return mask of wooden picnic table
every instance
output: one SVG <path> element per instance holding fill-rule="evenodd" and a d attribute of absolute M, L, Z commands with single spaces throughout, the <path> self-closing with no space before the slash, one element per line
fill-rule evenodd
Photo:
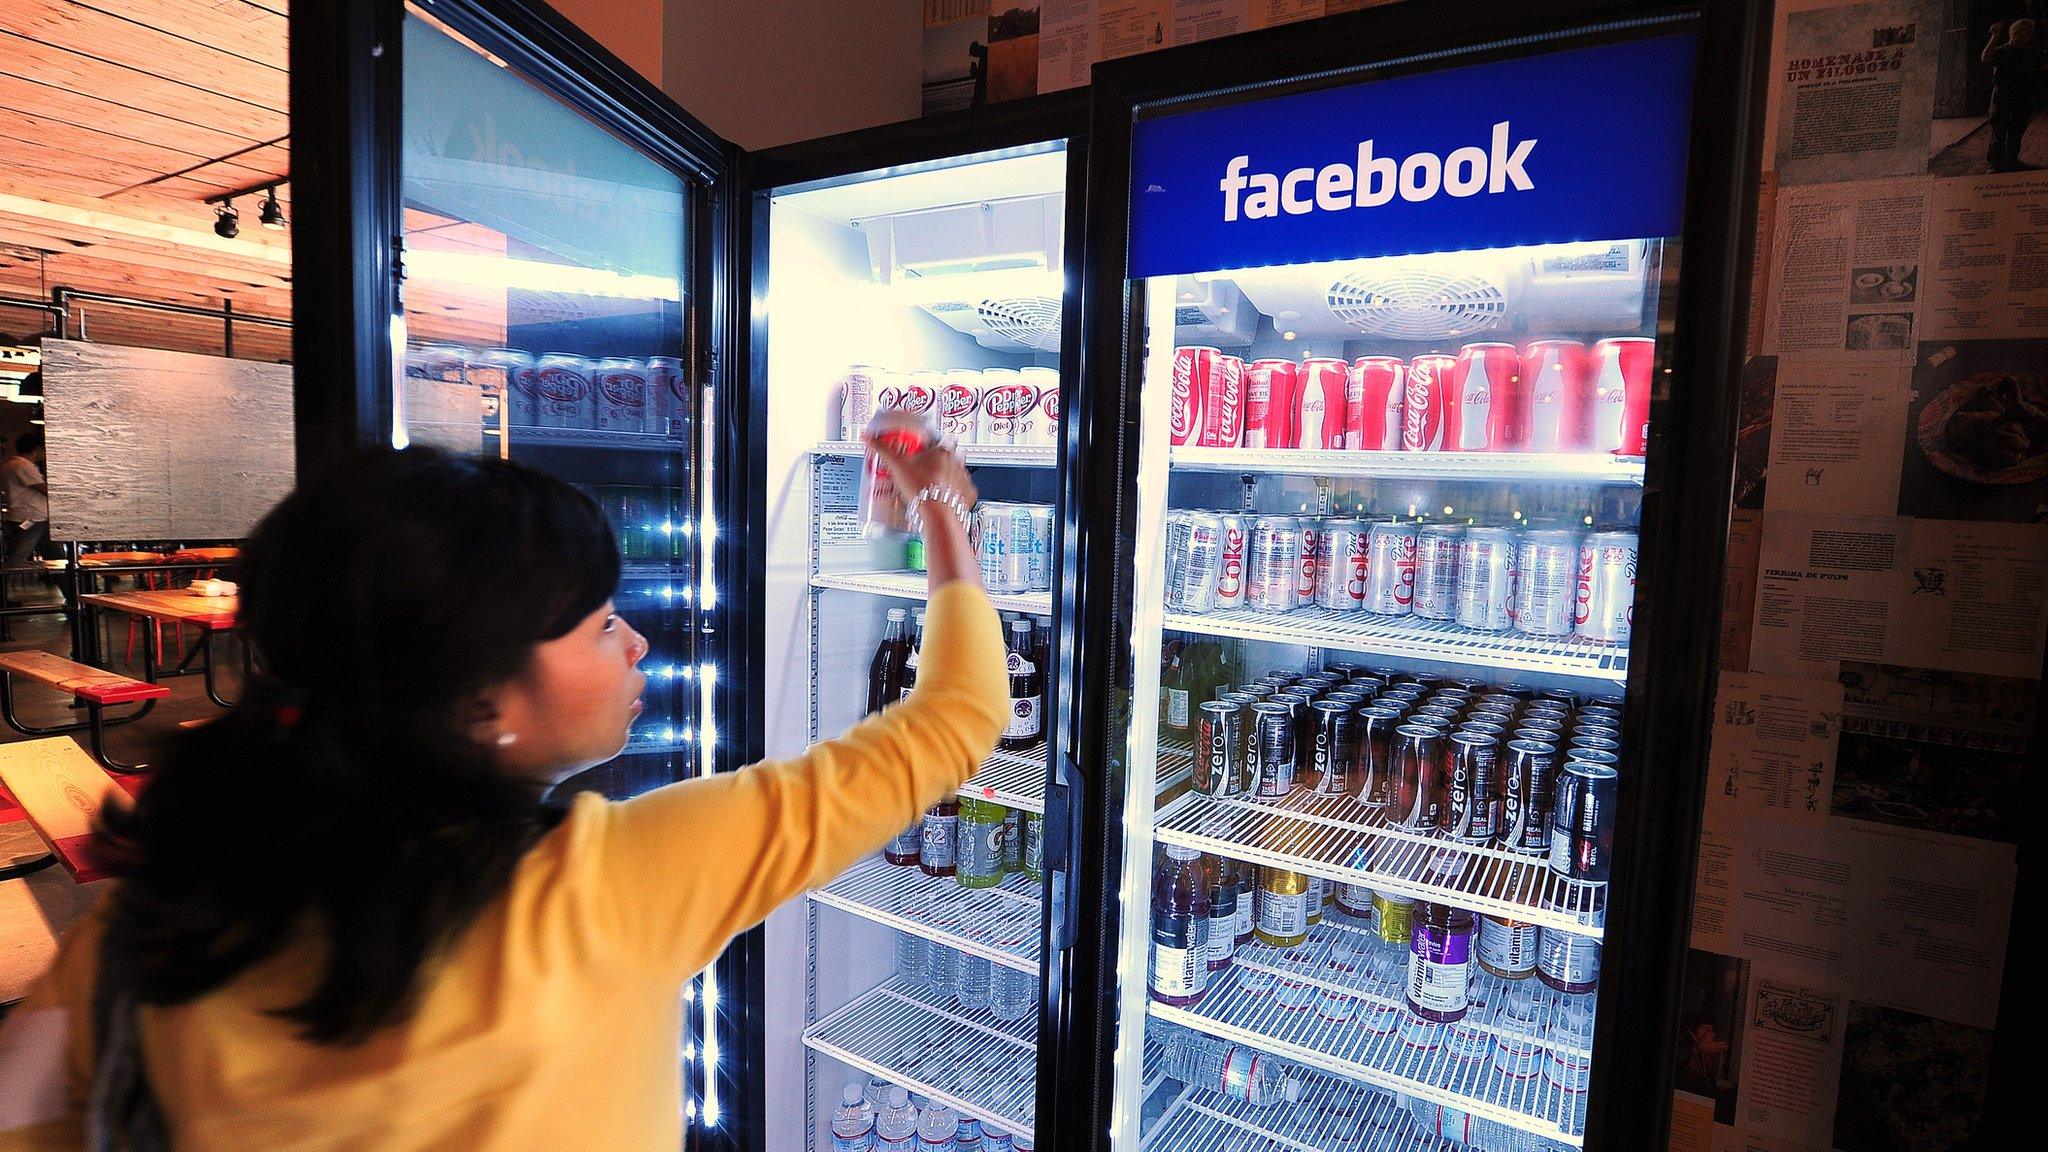
<path fill-rule="evenodd" d="M 206 692 L 210 700 L 222 707 L 233 707 L 235 702 L 221 696 L 216 685 L 213 646 L 215 637 L 235 629 L 238 604 L 237 596 L 211 597 L 196 595 L 185 589 L 139 590 L 83 594 L 79 598 L 82 609 L 93 611 L 118 611 L 162 622 L 192 624 L 201 629 L 201 637 L 190 653 L 186 653 L 169 675 L 186 675 L 195 656 L 201 660 Z M 144 680 L 156 684 L 159 674 L 153 644 L 143 643 Z M 88 635 L 97 636 L 97 627 L 87 629 Z M 247 652 L 244 648 L 244 668 L 247 672 Z"/>

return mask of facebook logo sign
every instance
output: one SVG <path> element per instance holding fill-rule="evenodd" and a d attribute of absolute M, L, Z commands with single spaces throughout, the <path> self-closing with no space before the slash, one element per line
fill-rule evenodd
<path fill-rule="evenodd" d="M 1134 130 L 1130 276 L 1139 277 L 1262 265 L 1543 243 L 1669 236 L 1680 231 L 1695 43 L 1691 35 L 1674 35 L 1528 57 L 1141 120 Z"/>

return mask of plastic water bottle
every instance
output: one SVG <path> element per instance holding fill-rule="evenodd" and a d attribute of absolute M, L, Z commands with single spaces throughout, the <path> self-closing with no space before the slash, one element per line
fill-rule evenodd
<path fill-rule="evenodd" d="M 978 1011 L 988 1007 L 991 1000 L 994 975 L 992 962 L 985 957 L 977 955 L 963 955 L 960 959 L 959 989 L 957 994 L 960 1007 L 964 1011 Z"/>
<path fill-rule="evenodd" d="M 911 1104 L 907 1090 L 899 1086 L 889 1089 L 887 1105 L 876 1118 L 874 1152 L 916 1152 L 919 1117 L 917 1110 Z"/>
<path fill-rule="evenodd" d="M 1292 1103 L 1301 1099 L 1301 1081 L 1287 1074 L 1283 1065 L 1253 1049 L 1195 1033 L 1185 1031 L 1169 1042 L 1165 1054 L 1165 1074 L 1189 1086 L 1207 1090 L 1257 1106 L 1267 1106 L 1283 1100 Z"/>
<path fill-rule="evenodd" d="M 871 1152 L 875 1143 L 876 1115 L 864 1097 L 862 1083 L 856 1079 L 847 1083 L 843 1088 L 840 1105 L 835 1111 L 832 1122 L 833 1152 Z"/>
<path fill-rule="evenodd" d="M 991 1125 L 984 1127 L 984 1135 L 982 1152 L 1014 1152 L 1014 1144 L 1010 1133 L 1004 1129 Z"/>
<path fill-rule="evenodd" d="M 1578 1003 L 1567 1002 L 1554 1017 L 1552 1041 L 1543 1069 L 1544 1079 L 1566 1098 L 1572 1110 L 1572 1117 L 1565 1125 L 1567 1131 L 1582 1132 L 1587 1108 L 1587 1094 L 1591 1060 L 1589 1053 L 1593 1042 L 1593 1015 L 1589 1007 Z"/>
<path fill-rule="evenodd" d="M 951 948 L 933 941 L 929 947 L 929 963 L 930 989 L 935 999 L 942 1004 L 959 993 L 962 955 Z M 957 923 L 957 917 L 953 917 L 948 913 L 940 913 L 939 918 L 942 927 L 948 923 Z"/>
<path fill-rule="evenodd" d="M 881 1076 L 871 1076 L 866 1083 L 863 1096 L 873 1112 L 878 1116 L 887 1106 L 891 1084 Z"/>
<path fill-rule="evenodd" d="M 948 1152 L 952 1149 L 957 1133 L 957 1116 L 951 1109 L 935 1103 L 918 1117 L 916 1152 Z"/>
<path fill-rule="evenodd" d="M 908 933 L 898 932 L 896 944 L 896 973 L 907 989 L 922 991 L 930 985 L 931 944 L 922 938 Z"/>
<path fill-rule="evenodd" d="M 982 1122 L 978 1119 L 965 1113 L 959 1113 L 954 1146 L 956 1152 L 984 1152 L 984 1139 Z"/>
<path fill-rule="evenodd" d="M 996 983 L 994 992 L 993 1013 L 1000 1021 L 1015 1021 L 1030 1015 L 1038 985 L 1032 973 L 1007 967 L 998 967 L 995 972 Z"/>

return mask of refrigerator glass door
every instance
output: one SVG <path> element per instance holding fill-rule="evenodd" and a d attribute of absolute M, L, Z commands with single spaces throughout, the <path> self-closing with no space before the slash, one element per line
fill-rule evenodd
<path fill-rule="evenodd" d="M 907 1111 L 890 1112 L 890 1090 L 898 1087 L 932 1134 L 950 1123 L 963 1141 L 978 1133 L 988 1147 L 1028 1147 L 1034 1128 L 1048 708 L 1058 546 L 1054 528 L 1067 150 L 1056 142 L 764 192 L 765 283 L 754 288 L 767 317 L 765 458 L 764 727 L 769 758 L 791 757 L 899 698 L 909 688 L 928 581 L 915 539 L 864 531 L 860 512 L 864 426 L 888 408 L 919 411 L 959 443 L 982 499 L 977 528 L 984 577 L 1012 642 L 1013 723 L 1000 748 L 958 794 L 905 830 L 895 845 L 776 912 L 766 924 L 764 1030 L 768 1149 L 832 1148 L 836 1113 L 850 1085 L 857 1101 L 841 1119 L 851 1139 L 872 1119 L 883 1136 L 900 1135 Z"/>
<path fill-rule="evenodd" d="M 405 248 L 402 326 L 405 359 L 394 399 L 393 442 L 513 458 L 570 480 L 602 505 L 617 535 L 625 568 L 616 607 L 649 640 L 647 705 L 620 759 L 578 779 L 576 785 L 627 795 L 683 775 L 697 751 L 701 676 L 696 615 L 700 553 L 712 537 L 699 526 L 699 480 L 692 442 L 698 399 L 684 372 L 694 356 L 687 325 L 691 210 L 701 189 L 421 9 L 409 7 L 404 19 L 401 175 Z"/>
<path fill-rule="evenodd" d="M 1582 1146 L 1617 776 L 1655 769 L 1639 750 L 1620 747 L 1651 389 L 1664 386 L 1682 209 L 1693 37 L 1669 33 L 1141 107 L 1132 130 L 1130 245 L 1137 508 L 1126 611 L 1132 771 L 1194 764 L 1188 782 L 1165 793 L 1126 788 L 1114 1146 L 1151 1149 L 1547 1149 Z"/>

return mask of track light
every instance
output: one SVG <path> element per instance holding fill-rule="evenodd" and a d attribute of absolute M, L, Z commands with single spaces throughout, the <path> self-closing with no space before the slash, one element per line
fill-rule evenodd
<path fill-rule="evenodd" d="M 267 190 L 266 195 L 260 206 L 259 221 L 266 228 L 273 230 L 283 230 L 286 225 L 286 216 L 276 196 L 275 186 Z"/>
<path fill-rule="evenodd" d="M 239 233 L 239 213 L 229 199 L 218 207 L 214 230 L 219 237 L 233 240 Z"/>

